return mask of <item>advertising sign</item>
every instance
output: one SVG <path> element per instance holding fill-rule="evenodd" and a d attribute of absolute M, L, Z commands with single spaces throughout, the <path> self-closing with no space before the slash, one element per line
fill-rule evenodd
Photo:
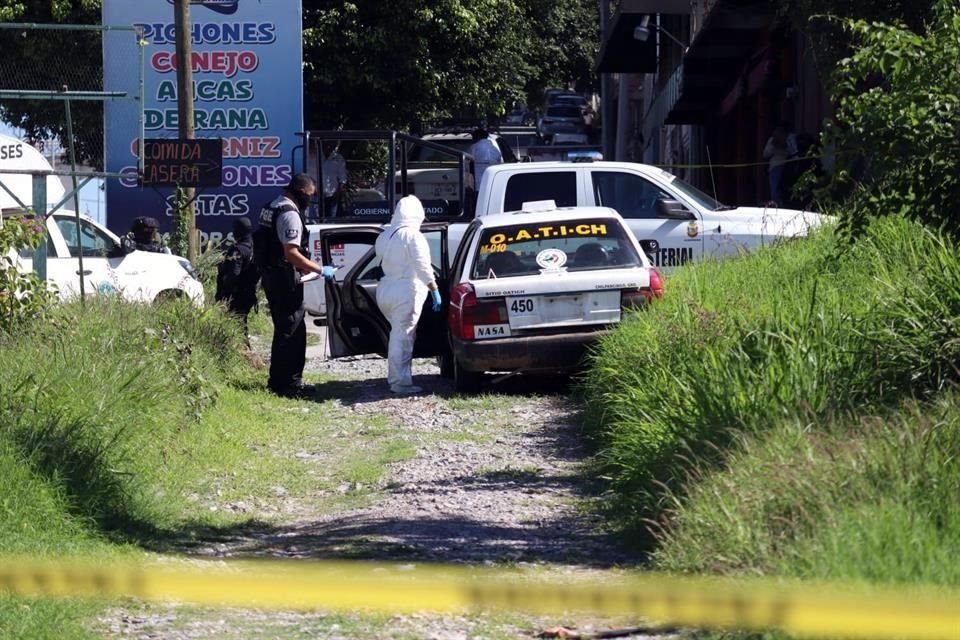
<path fill-rule="evenodd" d="M 141 178 L 141 186 L 218 187 L 222 185 L 222 142 L 221 138 L 205 139 L 154 139 L 146 138 L 144 150 L 144 169 Z"/>
<path fill-rule="evenodd" d="M 261 207 L 277 196 L 295 172 L 291 165 L 293 149 L 302 142 L 296 134 L 303 130 L 301 0 L 191 0 L 191 32 L 196 138 L 222 139 L 222 169 L 216 180 L 202 175 L 195 202 L 197 227 L 203 241 L 225 237 L 237 217 L 246 216 L 254 223 Z M 103 0 L 103 25 L 140 25 L 145 41 L 144 136 L 155 144 L 161 138 L 176 143 L 178 128 L 174 11 L 173 0 Z M 167 168 L 153 174 L 159 181 L 138 180 L 136 154 L 139 133 L 136 115 L 108 101 L 105 112 L 106 170 L 130 174 L 128 179 L 107 181 L 107 225 L 117 233 L 126 233 L 135 217 L 152 216 L 161 221 L 161 233 L 172 229 L 175 187 L 154 186 L 172 175 Z M 125 65 L 105 64 L 105 86 L 138 94 L 138 75 Z M 130 37 L 129 33 L 107 31 L 104 37 L 104 60 L 130 48 L 117 39 Z M 184 178 L 199 177 L 188 171 Z"/>

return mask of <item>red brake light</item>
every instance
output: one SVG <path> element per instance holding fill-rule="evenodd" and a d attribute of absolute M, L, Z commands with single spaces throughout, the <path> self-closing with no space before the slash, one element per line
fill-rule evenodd
<path fill-rule="evenodd" d="M 635 289 L 627 289 L 621 290 L 621 308 L 639 308 L 650 302 L 656 298 L 662 298 L 664 294 L 663 276 L 655 269 L 650 268 L 649 286 Z"/>
<path fill-rule="evenodd" d="M 664 284 L 663 277 L 656 268 L 651 268 L 650 273 L 650 287 L 653 297 L 662 298 L 664 294 Z"/>
<path fill-rule="evenodd" d="M 463 340 L 475 340 L 474 326 L 478 325 L 493 324 L 504 324 L 508 322 L 505 302 L 504 298 L 496 298 L 479 300 L 476 296 L 474 286 L 469 283 L 461 283 L 452 290 L 448 310 L 448 326 L 454 335 Z"/>

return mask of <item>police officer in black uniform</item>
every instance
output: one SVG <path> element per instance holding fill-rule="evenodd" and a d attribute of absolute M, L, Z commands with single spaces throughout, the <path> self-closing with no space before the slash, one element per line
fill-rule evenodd
<path fill-rule="evenodd" d="M 325 268 L 309 259 L 308 235 L 306 231 L 304 214 L 316 192 L 316 183 L 308 174 L 298 174 L 290 181 L 284 193 L 261 210 L 258 228 L 254 236 L 256 261 L 262 273 L 262 283 L 269 305 L 274 328 L 268 386 L 276 394 L 288 397 L 300 397 L 312 391 L 303 387 L 302 376 L 305 363 L 306 334 L 303 286 L 300 281 L 301 273 L 313 272 L 324 275 L 333 268 Z"/>
<path fill-rule="evenodd" d="M 162 245 L 158 231 L 159 223 L 155 218 L 142 216 L 136 218 L 133 222 L 130 234 L 136 250 L 161 253 L 170 253 L 169 249 Z"/>
<path fill-rule="evenodd" d="M 229 311 L 240 319 L 244 328 L 244 335 L 247 336 L 248 318 L 249 312 L 256 306 L 257 300 L 256 290 L 259 279 L 259 273 L 253 255 L 252 226 L 248 218 L 242 217 L 233 221 L 233 241 L 225 243 L 222 262 L 218 265 L 217 286 L 215 294 L 216 301 L 225 303 Z"/>

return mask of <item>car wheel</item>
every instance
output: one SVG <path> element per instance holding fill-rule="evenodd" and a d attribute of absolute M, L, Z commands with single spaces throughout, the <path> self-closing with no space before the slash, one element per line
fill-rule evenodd
<path fill-rule="evenodd" d="M 186 295 L 184 291 L 177 289 L 167 289 L 158 293 L 154 300 L 154 304 L 161 304 L 173 301 L 185 299 Z"/>
<path fill-rule="evenodd" d="M 454 359 L 453 364 L 453 372 L 454 384 L 456 391 L 463 393 L 474 393 L 480 390 L 482 378 L 482 373 L 478 372 L 469 371 L 463 368 L 463 367 L 458 359 Z"/>
<path fill-rule="evenodd" d="M 454 364 L 454 356 L 449 352 L 444 352 L 437 356 L 437 363 L 439 367 L 441 377 L 447 379 L 454 379 L 455 375 Z"/>

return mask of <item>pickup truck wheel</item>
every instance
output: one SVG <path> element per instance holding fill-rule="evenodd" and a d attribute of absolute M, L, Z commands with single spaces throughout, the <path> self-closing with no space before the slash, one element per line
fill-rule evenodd
<path fill-rule="evenodd" d="M 463 393 L 474 393 L 479 391 L 481 387 L 482 377 L 482 373 L 465 370 L 458 359 L 454 359 L 453 364 L 453 372 L 454 384 L 456 391 Z"/>

